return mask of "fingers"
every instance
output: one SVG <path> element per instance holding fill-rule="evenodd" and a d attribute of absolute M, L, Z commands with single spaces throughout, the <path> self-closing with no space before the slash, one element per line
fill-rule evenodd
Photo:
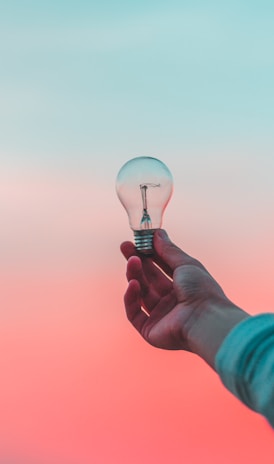
<path fill-rule="evenodd" d="M 149 262 L 149 260 L 154 262 L 163 270 L 165 274 L 172 278 L 173 271 L 172 270 L 163 260 L 160 256 L 156 253 L 150 257 L 139 255 L 133 243 L 127 241 L 122 243 L 120 248 L 122 253 L 127 260 L 128 260 L 130 256 L 140 256 L 141 259 L 146 260 L 146 262 Z"/>
<path fill-rule="evenodd" d="M 148 317 L 142 310 L 141 305 L 141 290 L 139 282 L 135 280 L 130 280 L 127 290 L 124 297 L 124 301 L 126 310 L 126 313 L 129 320 L 137 330 L 141 333 L 144 325 L 147 321 Z"/>
<path fill-rule="evenodd" d="M 128 282 L 133 279 L 137 280 L 139 283 L 141 287 L 142 292 L 142 296 L 149 292 L 149 284 L 144 274 L 142 267 L 142 263 L 139 257 L 135 256 L 132 256 L 128 259 L 127 270 L 126 274 Z"/>
<path fill-rule="evenodd" d="M 120 247 L 122 253 L 127 260 L 128 260 L 130 256 L 136 256 L 137 254 L 136 249 L 133 243 L 128 241 L 124 242 L 123 242 Z"/>
<path fill-rule="evenodd" d="M 140 256 L 142 263 L 142 267 L 143 273 L 145 277 L 145 282 L 143 276 L 142 279 L 143 283 L 146 287 L 149 286 L 153 286 L 155 290 L 158 294 L 160 296 L 164 295 L 170 292 L 172 288 L 172 283 L 154 263 L 155 262 L 154 257 Z M 135 246 L 130 242 L 125 242 L 121 244 L 121 250 L 126 259 L 129 260 L 133 256 L 137 257 Z M 140 276 L 136 273 L 128 275 L 129 280 L 134 278 L 138 280 Z M 161 270 L 164 266 L 163 263 L 159 263 Z M 139 272 L 141 272 L 140 268 L 136 265 Z M 167 271 L 163 268 L 164 272 Z"/>
<path fill-rule="evenodd" d="M 156 267 L 155 262 L 150 259 L 144 259 L 143 263 L 143 270 L 151 286 L 152 285 L 153 285 L 159 296 L 163 296 L 167 294 L 172 290 L 173 286 L 173 281 L 166 276 L 162 271 L 162 268 Z"/>
<path fill-rule="evenodd" d="M 168 275 L 172 275 L 175 269 L 180 266 L 188 264 L 195 265 L 203 269 L 205 269 L 203 265 L 199 261 L 187 254 L 174 244 L 169 238 L 166 232 L 162 229 L 156 229 L 154 236 L 154 246 L 156 254 L 155 262 L 160 265 L 163 269 Z"/>
<path fill-rule="evenodd" d="M 162 300 L 157 306 L 157 310 L 153 311 L 151 316 L 143 311 L 142 307 L 141 288 L 139 282 L 133 279 L 129 283 L 124 299 L 127 317 L 132 324 L 148 342 L 155 346 L 162 346 L 163 342 L 159 345 L 159 341 L 156 340 L 160 338 L 161 334 L 158 335 L 154 341 L 150 336 L 150 334 L 152 327 L 157 325 L 175 306 L 177 304 L 177 300 L 174 291 L 170 298 L 164 297 Z M 166 323 L 163 323 L 163 333 L 166 329 Z"/>
<path fill-rule="evenodd" d="M 131 256 L 128 261 L 127 270 L 127 279 L 130 283 L 131 280 L 138 280 L 140 287 L 140 292 L 142 303 L 146 310 L 150 313 L 158 302 L 159 300 L 159 295 L 154 285 L 149 282 L 143 269 L 142 263 L 139 257 L 135 256 Z"/>
<path fill-rule="evenodd" d="M 142 258 L 143 262 L 144 260 L 148 260 L 152 261 L 158 265 L 164 272 L 168 276 L 172 278 L 174 270 L 179 266 L 189 264 L 194 265 L 208 272 L 206 268 L 199 261 L 187 254 L 173 243 L 169 238 L 166 232 L 162 229 L 157 229 L 154 234 L 154 255 L 150 258 Z M 135 246 L 130 242 L 124 242 L 121 246 L 121 250 L 127 260 L 131 256 L 138 256 Z"/>

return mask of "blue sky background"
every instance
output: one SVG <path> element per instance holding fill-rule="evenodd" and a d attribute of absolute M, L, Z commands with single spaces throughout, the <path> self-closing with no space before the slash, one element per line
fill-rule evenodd
<path fill-rule="evenodd" d="M 207 153 L 240 150 L 250 153 L 273 154 L 274 13 L 274 6 L 272 1 L 232 2 L 201 1 L 169 2 L 157 1 L 141 2 L 81 1 L 47 1 L 46 3 L 21 1 L 2 2 L 0 9 L 0 54 L 1 58 L 0 97 L 1 155 L 6 163 L 49 163 L 56 167 L 96 165 L 100 169 L 102 160 L 112 163 L 115 158 L 118 165 L 134 154 L 154 154 L 181 158 L 195 157 L 198 163 Z"/>

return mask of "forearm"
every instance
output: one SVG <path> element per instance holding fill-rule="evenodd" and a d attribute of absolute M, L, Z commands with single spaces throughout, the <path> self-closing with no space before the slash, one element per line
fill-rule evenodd
<path fill-rule="evenodd" d="M 185 329 L 189 347 L 193 353 L 195 353 L 205 360 L 214 370 L 215 368 L 215 357 L 223 341 L 230 331 L 241 321 L 250 317 L 250 315 L 226 299 L 215 299 L 204 304 L 193 310 L 189 318 Z"/>

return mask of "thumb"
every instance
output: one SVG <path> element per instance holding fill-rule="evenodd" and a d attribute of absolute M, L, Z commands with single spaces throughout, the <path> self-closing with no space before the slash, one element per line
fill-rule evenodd
<path fill-rule="evenodd" d="M 156 229 L 154 236 L 154 248 L 157 254 L 161 260 L 173 271 L 178 267 L 182 265 L 189 264 L 195 264 L 196 260 L 184 252 L 171 241 L 167 234 L 165 230 L 161 229 Z"/>

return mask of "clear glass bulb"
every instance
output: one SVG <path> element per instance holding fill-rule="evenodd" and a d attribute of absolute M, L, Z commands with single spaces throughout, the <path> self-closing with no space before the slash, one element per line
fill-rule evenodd
<path fill-rule="evenodd" d="M 130 228 L 134 231 L 136 249 L 142 253 L 149 254 L 153 252 L 153 235 L 156 228 L 161 228 L 163 214 L 172 194 L 173 188 L 173 178 L 171 172 L 165 164 L 156 158 L 145 156 L 141 156 L 132 159 L 125 163 L 120 170 L 117 176 L 116 183 L 116 191 L 119 199 L 126 210 L 128 215 Z"/>

